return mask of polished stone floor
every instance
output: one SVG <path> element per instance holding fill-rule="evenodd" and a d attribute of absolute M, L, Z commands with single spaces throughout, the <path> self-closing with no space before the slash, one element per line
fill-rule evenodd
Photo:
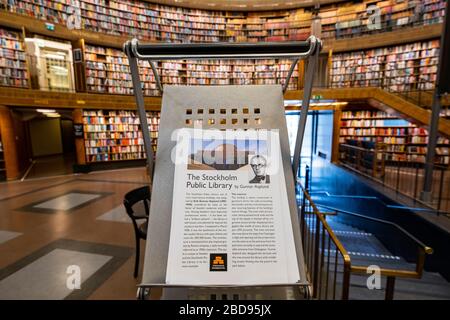
<path fill-rule="evenodd" d="M 4 183 L 0 183 L 0 299 L 135 299 L 138 280 L 133 278 L 135 244 L 133 228 L 122 204 L 124 194 L 131 190 L 146 185 L 145 168 L 133 168 L 120 170 L 96 172 L 88 174 L 62 176 Z M 70 286 L 76 273 L 73 268 L 79 271 L 79 288 Z"/>
<path fill-rule="evenodd" d="M 36 158 L 29 168 L 26 174 L 23 178 L 28 180 L 45 177 L 64 175 L 73 173 L 73 166 L 76 162 L 75 155 L 72 153 L 68 153 L 64 154 L 56 155 L 40 157 Z"/>

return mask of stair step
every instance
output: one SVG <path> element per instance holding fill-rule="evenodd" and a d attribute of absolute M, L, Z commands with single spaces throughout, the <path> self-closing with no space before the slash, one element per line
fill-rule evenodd
<path fill-rule="evenodd" d="M 447 282 L 435 283 L 429 283 L 420 279 L 403 279 L 397 278 L 394 293 L 394 299 L 403 300 L 431 300 L 450 299 L 450 286 Z M 377 289 L 371 290 L 367 288 L 367 277 L 360 275 L 352 275 L 350 285 L 349 298 L 352 300 L 384 300 L 385 296 L 385 290 L 386 280 L 384 277 L 381 282 L 381 289 Z M 338 276 L 337 291 L 339 294 L 342 289 L 342 276 Z"/>
<path fill-rule="evenodd" d="M 353 266 L 364 266 L 377 265 L 379 268 L 415 271 L 415 263 L 410 263 L 401 257 L 394 255 L 372 234 L 343 222 L 336 217 L 332 216 L 327 216 L 328 223 L 351 257 L 351 262 Z M 418 299 L 422 300 L 435 299 L 450 299 L 450 283 L 445 280 L 439 273 L 433 272 L 424 272 L 421 279 L 407 279 L 397 278 L 396 281 L 394 299 Z M 377 300 L 384 300 L 386 277 L 382 277 L 382 286 L 383 290 L 368 290 L 366 282 L 369 275 L 357 274 L 351 274 L 351 278 L 350 299 Z M 331 249 L 330 256 L 330 273 L 334 272 L 335 251 Z M 341 259 L 337 267 L 338 277 L 338 282 L 342 281 L 343 271 L 343 265 Z M 324 271 L 327 265 L 327 260 L 325 257 Z M 314 233 L 314 227 L 310 229 Z"/>
<path fill-rule="evenodd" d="M 440 283 L 432 283 L 428 282 L 423 279 L 407 279 L 397 278 L 395 286 L 395 298 L 399 299 L 403 296 L 410 299 L 450 299 L 450 284 L 444 281 Z M 372 294 L 374 290 L 369 290 L 367 287 L 367 277 L 362 275 L 351 275 L 351 290 L 355 290 L 368 291 L 364 294 Z M 384 291 L 385 285 L 385 277 L 382 281 L 382 288 Z"/>

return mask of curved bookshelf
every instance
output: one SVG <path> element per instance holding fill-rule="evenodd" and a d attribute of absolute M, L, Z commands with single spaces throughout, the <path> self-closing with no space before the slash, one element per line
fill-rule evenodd
<path fill-rule="evenodd" d="M 113 35 L 128 36 L 135 36 L 148 41 L 187 42 L 216 42 L 220 41 L 231 42 L 285 41 L 304 40 L 309 36 L 313 17 L 312 7 L 270 12 L 256 12 L 250 13 L 200 10 L 175 7 L 151 3 L 146 1 L 116 0 L 44 0 L 40 1 L 22 0 L 0 4 L 1 9 L 53 23 L 65 25 L 71 24 L 81 29 Z M 357 3 L 347 2 L 331 5 L 323 5 L 318 14 L 322 23 L 322 39 L 339 39 L 394 30 L 414 26 L 442 23 L 446 4 L 446 0 L 423 0 L 417 6 L 415 1 L 407 0 L 400 2 L 390 0 L 379 1 L 366 0 Z"/>

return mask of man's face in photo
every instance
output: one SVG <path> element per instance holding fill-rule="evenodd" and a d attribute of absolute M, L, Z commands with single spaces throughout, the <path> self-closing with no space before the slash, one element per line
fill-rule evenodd
<path fill-rule="evenodd" d="M 255 156 L 251 159 L 250 164 L 256 176 L 265 176 L 266 165 L 266 161 L 264 157 L 260 156 Z"/>

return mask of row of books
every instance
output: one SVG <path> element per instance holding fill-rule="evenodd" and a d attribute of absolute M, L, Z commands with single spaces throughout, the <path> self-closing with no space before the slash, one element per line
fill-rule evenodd
<path fill-rule="evenodd" d="M 339 138 L 339 143 L 342 144 L 346 144 L 350 141 L 348 140 L 359 141 L 372 142 L 376 142 L 377 139 L 375 137 L 371 136 L 342 136 L 342 134 Z"/>
<path fill-rule="evenodd" d="M 94 124 L 85 124 L 85 130 L 89 132 L 93 132 L 112 131 L 124 132 L 127 131 L 136 131 L 140 129 L 139 125 L 121 124 L 108 124 L 104 125 Z"/>
<path fill-rule="evenodd" d="M 416 127 L 414 128 L 409 128 L 408 130 L 408 134 L 413 135 L 411 136 L 428 135 L 428 130 L 424 128 Z"/>
<path fill-rule="evenodd" d="M 137 139 L 142 138 L 142 134 L 141 131 L 137 131 L 133 132 L 84 132 L 84 139 L 87 140 L 99 140 L 118 139 Z M 153 129 L 155 130 L 159 130 L 159 126 Z M 150 127 L 149 130 L 151 130 Z"/>
<path fill-rule="evenodd" d="M 28 87 L 28 80 L 26 79 L 22 79 L 6 77 L 0 76 L 0 86 L 4 86 L 23 87 Z"/>
<path fill-rule="evenodd" d="M 123 110 L 84 110 L 83 112 L 83 116 L 90 116 L 109 117 L 138 117 L 138 115 L 136 111 Z M 151 117 L 158 116 L 161 114 L 158 112 L 147 112 L 147 117 Z"/>
<path fill-rule="evenodd" d="M 112 146 L 134 146 L 143 145 L 144 143 L 143 138 L 138 138 L 140 139 L 103 139 L 85 140 L 85 147 L 89 148 L 90 147 Z"/>
<path fill-rule="evenodd" d="M 86 132 L 91 133 L 104 133 L 109 132 L 107 133 L 116 132 L 124 133 L 133 132 L 138 132 L 139 129 L 140 131 L 140 125 L 118 124 L 96 125 L 85 124 L 84 127 Z M 154 136 L 157 136 L 157 130 L 159 130 L 159 125 L 151 124 L 149 124 L 149 130 L 154 133 L 155 133 Z M 98 138 L 101 139 L 103 138 Z"/>
<path fill-rule="evenodd" d="M 369 128 L 365 129 L 357 128 L 341 128 L 340 132 L 341 136 L 404 136 L 407 134 L 407 130 L 404 128 Z"/>
<path fill-rule="evenodd" d="M 410 140 L 410 143 L 415 144 L 428 144 L 428 140 L 429 142 L 428 136 L 412 136 Z"/>
<path fill-rule="evenodd" d="M 385 151 L 387 152 L 400 153 L 404 153 L 406 150 L 406 145 L 401 145 L 393 144 L 391 145 L 386 145 Z"/>
<path fill-rule="evenodd" d="M 4 68 L 23 69 L 27 69 L 27 65 L 25 61 L 13 59 L 13 60 L 7 58 L 1 57 L 0 58 L 0 67 Z"/>
<path fill-rule="evenodd" d="M 342 120 L 355 119 L 368 118 L 370 119 L 375 118 L 381 118 L 386 119 L 384 118 L 392 119 L 396 119 L 398 118 L 386 112 L 369 110 L 359 110 L 357 111 L 343 111 L 341 117 Z"/>
<path fill-rule="evenodd" d="M 86 153 L 87 155 L 100 154 L 108 154 L 123 153 L 121 154 L 128 153 L 139 153 L 144 152 L 144 146 L 142 145 L 127 145 L 125 146 L 115 146 L 93 147 L 86 147 Z"/>
<path fill-rule="evenodd" d="M 444 117 L 450 117 L 450 108 L 445 108 L 447 109 L 442 109 L 440 113 L 441 116 Z"/>
<path fill-rule="evenodd" d="M 0 68 L 0 76 L 7 77 L 18 78 L 23 79 L 27 79 L 28 75 L 28 73 L 26 70 L 11 68 Z"/>
<path fill-rule="evenodd" d="M 349 120 L 341 121 L 341 127 L 365 128 L 370 128 L 375 129 L 376 127 L 399 126 L 412 126 L 412 124 L 406 122 L 400 121 L 394 121 L 397 119 L 366 119 L 368 120 L 362 119 L 359 119 L 355 120 Z M 387 129 L 391 129 L 393 128 L 389 128 Z"/>
<path fill-rule="evenodd" d="M 385 150 L 384 151 L 388 153 L 407 153 L 413 155 L 426 155 L 427 153 L 427 147 L 421 146 L 416 146 L 394 145 L 387 145 Z M 439 156 L 449 156 L 450 147 L 437 147 L 436 150 L 436 155 Z"/>
<path fill-rule="evenodd" d="M 380 136 L 376 136 L 374 140 L 373 141 L 378 143 L 391 144 L 405 144 L 407 140 L 405 139 L 407 138 L 394 136 L 388 137 Z"/>
<path fill-rule="evenodd" d="M 117 153 L 113 154 L 105 153 L 96 153 L 90 154 L 86 156 L 87 160 L 87 162 L 98 162 L 117 161 L 134 160 L 145 159 L 145 153 L 143 152 L 136 152 L 134 153 Z"/>

